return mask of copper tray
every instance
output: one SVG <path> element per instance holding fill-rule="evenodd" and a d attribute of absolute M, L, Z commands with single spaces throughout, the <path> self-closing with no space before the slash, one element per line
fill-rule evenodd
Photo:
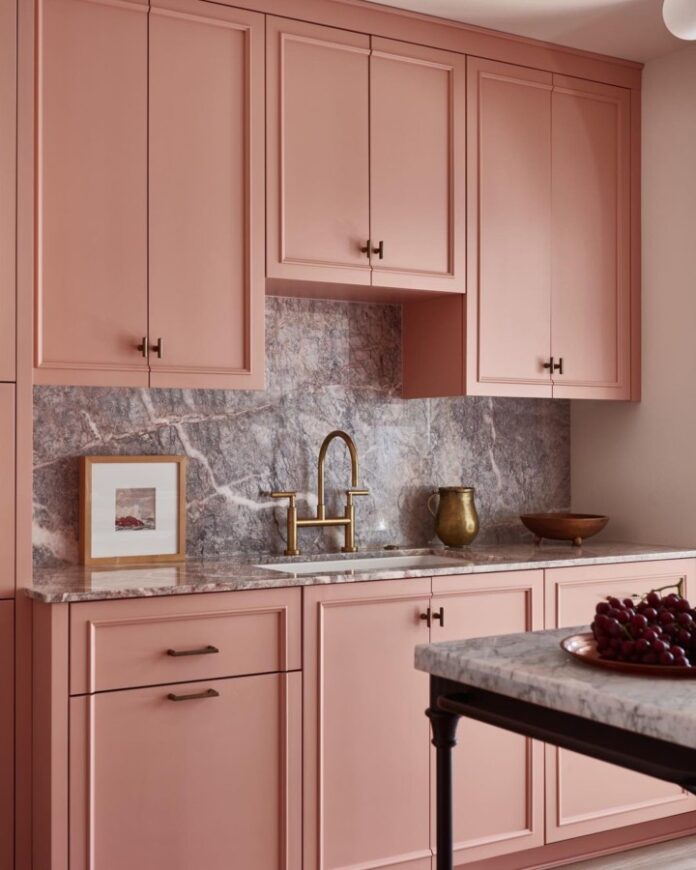
<path fill-rule="evenodd" d="M 696 667 L 683 667 L 664 665 L 656 665 L 642 664 L 603 659 L 597 651 L 595 639 L 591 633 L 584 633 L 564 638 L 560 644 L 561 648 L 575 659 L 591 666 L 622 672 L 627 675 L 642 675 L 656 677 L 665 677 L 696 678 Z"/>

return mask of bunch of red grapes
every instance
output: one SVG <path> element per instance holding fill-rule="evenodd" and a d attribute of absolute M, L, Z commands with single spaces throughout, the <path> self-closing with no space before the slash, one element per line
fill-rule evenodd
<path fill-rule="evenodd" d="M 592 630 L 600 657 L 606 659 L 634 663 L 691 667 L 691 658 L 696 662 L 696 610 L 692 608 L 688 600 L 673 592 L 662 598 L 659 590 L 651 592 L 639 599 L 609 597 L 597 604 Z"/>

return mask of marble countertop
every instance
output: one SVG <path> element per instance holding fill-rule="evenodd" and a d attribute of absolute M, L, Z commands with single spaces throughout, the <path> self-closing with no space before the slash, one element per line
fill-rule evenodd
<path fill-rule="evenodd" d="M 73 566 L 40 569 L 35 572 L 32 585 L 24 591 L 32 598 L 49 604 L 107 599 L 129 598 L 298 586 L 445 575 L 475 574 L 498 571 L 561 567 L 696 557 L 696 550 L 644 545 L 599 542 L 579 547 L 554 544 L 523 544 L 474 547 L 461 549 L 375 550 L 346 555 L 336 553 L 292 558 L 259 554 L 212 560 L 189 560 L 180 563 L 147 565 L 134 567 L 96 568 Z M 392 556 L 437 555 L 457 560 L 457 564 L 437 567 L 369 569 L 323 572 L 321 562 L 360 558 L 382 558 Z M 267 569 L 264 565 L 294 562 L 317 562 L 316 573 L 303 574 Z"/>
<path fill-rule="evenodd" d="M 587 626 L 424 645 L 416 648 L 416 668 L 444 678 L 652 737 L 696 749 L 696 679 L 629 676 L 579 663 L 559 648 L 560 641 L 567 636 L 587 631 Z"/>

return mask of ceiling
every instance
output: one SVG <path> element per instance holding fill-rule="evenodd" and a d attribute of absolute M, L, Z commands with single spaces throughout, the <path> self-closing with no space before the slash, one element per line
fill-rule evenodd
<path fill-rule="evenodd" d="M 662 0 L 380 0 L 381 4 L 424 13 L 462 22 L 631 60 L 645 61 L 684 47 L 687 43 L 671 35 L 662 21 Z"/>

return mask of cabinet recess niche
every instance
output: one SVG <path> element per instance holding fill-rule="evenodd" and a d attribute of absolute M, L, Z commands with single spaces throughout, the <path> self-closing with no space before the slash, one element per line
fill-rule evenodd
<path fill-rule="evenodd" d="M 264 197 L 263 152 L 263 15 L 196 0 L 152 0 L 148 13 L 148 0 L 38 0 L 35 70 L 37 85 L 36 338 L 35 381 L 41 383 L 175 387 L 263 387 L 263 219 Z"/>
<path fill-rule="evenodd" d="M 270 290 L 288 289 L 276 279 L 364 287 L 463 292 L 465 279 L 464 224 L 464 155 L 465 59 L 463 55 L 326 27 L 271 17 L 267 18 L 267 180 L 267 272 Z M 364 299 L 380 298 L 377 290 L 361 294 Z"/>
<path fill-rule="evenodd" d="M 467 71 L 467 295 L 410 302 L 404 306 L 404 395 L 413 396 L 469 394 L 566 398 L 637 399 L 638 329 L 631 326 L 637 322 L 638 276 L 631 276 L 631 92 L 627 89 L 513 65 L 469 57 Z"/>

